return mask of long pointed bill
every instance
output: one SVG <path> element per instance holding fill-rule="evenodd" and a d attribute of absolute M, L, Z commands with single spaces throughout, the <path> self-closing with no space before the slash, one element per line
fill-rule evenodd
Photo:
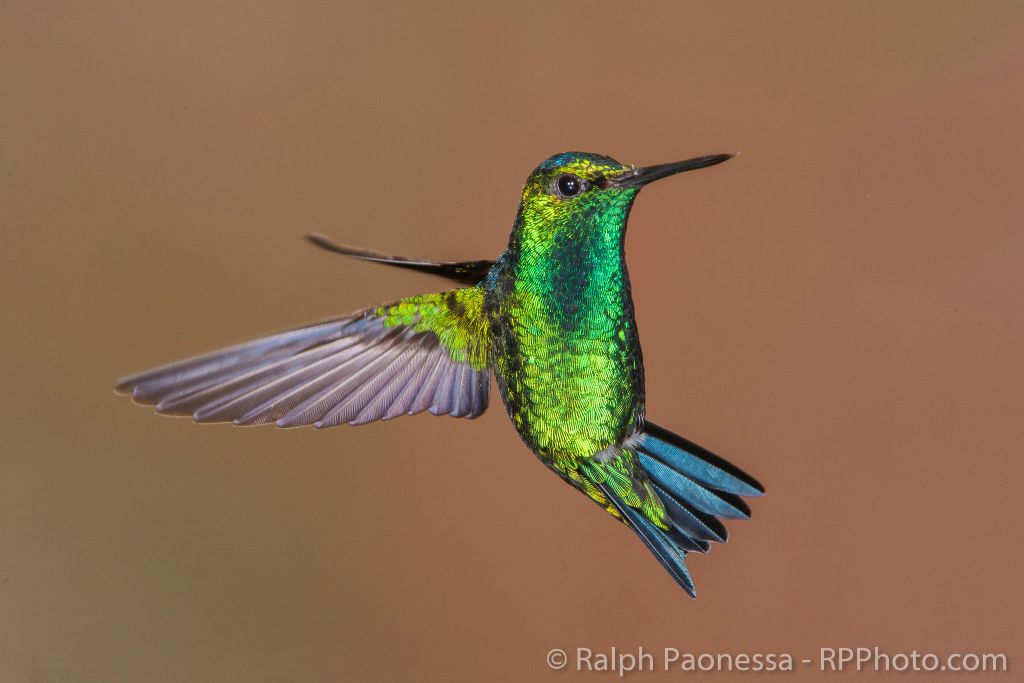
<path fill-rule="evenodd" d="M 703 156 L 683 161 L 639 168 L 614 176 L 606 178 L 606 187 L 626 189 L 637 189 L 649 183 L 675 174 L 716 165 L 732 158 L 732 154 L 717 154 Z"/>

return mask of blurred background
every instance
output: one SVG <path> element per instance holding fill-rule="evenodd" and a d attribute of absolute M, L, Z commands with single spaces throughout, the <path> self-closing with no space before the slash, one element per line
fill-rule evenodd
<path fill-rule="evenodd" d="M 6 2 L 0 8 L 0 260 L 3 374 L 0 402 L 0 681 L 539 681 L 554 676 L 543 659 L 551 647 L 716 653 L 781 652 L 815 659 L 821 647 L 879 647 L 885 652 L 1003 652 L 1018 669 L 1024 652 L 1020 486 L 1024 440 L 1024 229 L 1024 5 L 1018 2 L 467 3 L 406 7 L 383 3 Z M 343 259 L 306 246 L 300 235 L 317 230 L 343 242 L 436 260 L 494 258 L 505 245 L 523 181 L 539 160 L 564 150 L 590 150 L 642 165 L 725 151 L 741 154 L 727 165 L 661 182 L 640 194 L 626 243 L 647 367 L 650 417 L 735 461 L 766 484 L 751 521 L 731 524 L 731 542 L 689 562 L 701 598 L 688 600 L 635 537 L 544 469 L 519 441 L 497 402 L 476 422 L 422 415 L 359 428 L 284 431 L 196 425 L 160 417 L 111 393 L 117 376 L 285 327 L 444 286 L 439 280 Z M 816 680 L 816 669 L 799 665 L 786 680 Z"/>

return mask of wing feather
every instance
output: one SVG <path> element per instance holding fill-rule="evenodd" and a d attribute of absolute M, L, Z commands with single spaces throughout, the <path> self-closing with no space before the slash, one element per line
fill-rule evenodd
<path fill-rule="evenodd" d="M 191 415 L 196 422 L 232 422 L 237 425 L 275 424 L 281 428 L 313 425 L 319 428 L 346 424 L 358 424 L 426 411 L 472 419 L 487 408 L 490 372 L 487 364 L 489 336 L 482 310 L 482 288 L 476 287 L 414 297 L 359 313 L 268 336 L 122 378 L 114 388 L 120 393 L 130 393 L 136 402 L 155 406 L 158 414 Z"/>

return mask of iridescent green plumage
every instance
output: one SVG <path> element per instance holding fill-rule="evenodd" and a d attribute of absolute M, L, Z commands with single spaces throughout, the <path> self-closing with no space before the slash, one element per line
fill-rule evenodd
<path fill-rule="evenodd" d="M 490 364 L 491 338 L 488 319 L 484 313 L 485 289 L 480 285 L 448 291 L 410 297 L 391 304 L 378 307 L 375 312 L 387 327 L 403 326 L 411 328 L 416 333 L 434 333 L 455 362 L 468 363 L 473 369 L 483 370 Z"/>
<path fill-rule="evenodd" d="M 493 370 L 507 413 L 524 442 L 548 468 L 634 530 L 673 577 L 690 595 L 696 595 L 684 562 L 687 551 L 707 552 L 710 541 L 724 541 L 727 533 L 718 518 L 746 518 L 750 511 L 740 497 L 764 493 L 758 482 L 720 458 L 646 420 L 643 364 L 624 253 L 627 218 L 639 188 L 655 179 L 725 161 L 726 154 L 635 170 L 600 154 L 568 153 L 546 159 L 528 178 L 507 250 L 495 262 L 431 263 L 333 244 L 322 236 L 310 237 L 317 245 L 349 256 L 439 275 L 470 286 L 408 298 L 334 320 L 264 338 L 122 379 L 116 387 L 163 413 L 192 415 L 197 421 L 327 427 L 343 423 L 356 424 L 424 411 L 473 418 L 486 410 L 490 374 Z"/>
<path fill-rule="evenodd" d="M 608 508 L 607 495 L 594 485 L 607 482 L 635 507 L 643 507 L 655 523 L 662 525 L 663 509 L 641 479 L 619 486 L 618 471 L 634 472 L 629 451 L 607 454 L 641 426 L 644 413 L 644 375 L 623 248 L 627 215 L 637 191 L 633 189 L 594 190 L 569 199 L 560 196 L 554 183 L 566 173 L 591 184 L 608 175 L 627 173 L 630 169 L 598 155 L 572 154 L 551 158 L 529 177 L 508 248 L 488 277 L 486 304 L 494 338 L 494 367 L 508 414 L 526 443 L 552 470 Z M 624 496 L 626 489 L 636 486 L 635 495 Z"/>

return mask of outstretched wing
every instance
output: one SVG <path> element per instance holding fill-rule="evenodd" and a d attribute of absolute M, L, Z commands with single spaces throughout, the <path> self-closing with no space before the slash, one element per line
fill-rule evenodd
<path fill-rule="evenodd" d="M 135 401 L 155 406 L 159 414 L 190 415 L 198 422 L 232 422 L 237 425 L 275 424 L 279 427 L 314 426 L 318 428 L 375 421 L 429 410 L 432 414 L 471 418 L 481 415 L 487 407 L 489 391 L 489 334 L 483 311 L 483 288 L 472 287 L 413 297 L 348 316 L 273 335 L 122 378 L 114 389 L 120 393 L 130 393 Z"/>
<path fill-rule="evenodd" d="M 433 262 L 386 254 L 372 250 L 338 244 L 318 233 L 306 234 L 306 239 L 316 246 L 328 251 L 371 262 L 409 269 L 434 275 L 469 285 L 476 285 L 483 281 L 495 262 L 491 260 L 483 260 L 459 262 Z"/>

